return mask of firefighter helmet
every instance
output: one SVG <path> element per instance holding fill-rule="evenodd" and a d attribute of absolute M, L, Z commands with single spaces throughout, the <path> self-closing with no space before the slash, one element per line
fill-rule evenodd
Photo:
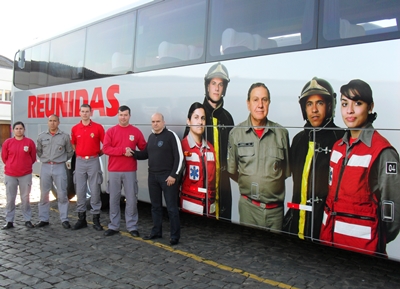
<path fill-rule="evenodd" d="M 221 78 L 223 81 L 224 87 L 222 93 L 222 97 L 224 97 L 226 92 L 227 86 L 230 80 L 229 77 L 228 71 L 224 65 L 219 62 L 218 63 L 212 66 L 208 71 L 204 78 L 205 84 L 205 94 L 208 100 L 210 100 L 208 93 L 208 86 L 210 82 L 213 78 Z"/>
<path fill-rule="evenodd" d="M 330 103 L 330 108 L 326 115 L 328 119 L 333 118 L 335 114 L 336 98 L 336 94 L 333 89 L 329 82 L 325 80 L 320 78 L 314 77 L 311 81 L 307 82 L 303 88 L 299 97 L 299 101 L 301 108 L 304 120 L 307 120 L 307 116 L 305 108 L 306 102 L 309 96 L 315 95 L 319 95 L 323 97 L 328 105 Z"/>

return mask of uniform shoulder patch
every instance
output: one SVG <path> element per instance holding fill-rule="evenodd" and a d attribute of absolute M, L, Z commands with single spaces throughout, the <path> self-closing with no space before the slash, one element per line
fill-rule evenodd
<path fill-rule="evenodd" d="M 386 162 L 386 174 L 397 174 L 397 162 Z"/>

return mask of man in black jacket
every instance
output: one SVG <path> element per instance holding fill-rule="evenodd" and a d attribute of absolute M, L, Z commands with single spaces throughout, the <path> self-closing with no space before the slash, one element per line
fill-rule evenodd
<path fill-rule="evenodd" d="M 183 154 L 180 141 L 178 137 L 173 131 L 169 130 L 165 127 L 165 123 L 163 115 L 159 113 L 154 113 L 151 118 L 152 124 L 152 134 L 150 134 L 145 150 L 141 151 L 134 151 L 134 157 L 139 160 L 148 159 L 148 185 L 152 209 L 153 227 L 150 234 L 142 238 L 146 240 L 160 238 L 162 237 L 162 217 L 163 213 L 162 200 L 162 192 L 164 192 L 164 197 L 166 204 L 169 217 L 171 230 L 170 235 L 170 244 L 174 245 L 178 244 L 180 237 L 180 226 L 178 202 L 179 194 L 179 189 L 177 179 L 182 168 L 183 160 Z"/>
<path fill-rule="evenodd" d="M 293 139 L 290 151 L 290 166 L 293 178 L 293 193 L 292 202 L 288 203 L 289 210 L 285 216 L 283 227 L 284 230 L 297 235 L 301 239 L 310 238 L 319 239 L 324 206 L 328 192 L 329 168 L 329 163 L 332 146 L 337 140 L 342 138 L 344 131 L 339 129 L 334 123 L 334 116 L 336 101 L 336 96 L 330 84 L 326 80 L 314 77 L 311 81 L 307 82 L 303 88 L 299 97 L 299 101 L 303 117 L 306 122 L 304 130 L 298 133 Z"/>

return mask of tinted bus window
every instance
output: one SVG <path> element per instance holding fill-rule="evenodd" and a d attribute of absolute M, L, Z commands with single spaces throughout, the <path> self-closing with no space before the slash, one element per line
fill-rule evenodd
<path fill-rule="evenodd" d="M 31 64 L 31 68 L 29 76 L 29 88 L 45 87 L 47 84 L 47 73 L 49 57 L 49 42 L 43 43 L 33 47 L 32 49 Z"/>
<path fill-rule="evenodd" d="M 223 0 L 213 0 L 211 10 L 211 22 L 209 36 L 209 46 L 210 60 L 224 59 L 255 55 L 274 53 L 288 51 L 303 48 L 310 48 L 315 47 L 315 37 L 316 31 L 314 23 L 317 11 L 316 7 L 317 3 L 313 0 L 293 0 L 289 1 L 269 0 L 239 0 L 235 1 Z"/>
<path fill-rule="evenodd" d="M 206 20 L 206 9 L 207 5 L 205 0 L 181 0 L 163 3 L 140 10 L 138 15 L 137 40 L 135 55 L 135 67 L 137 71 L 146 70 L 157 66 L 164 67 L 181 65 L 186 63 L 190 64 L 204 60 L 204 48 Z"/>
<path fill-rule="evenodd" d="M 85 28 L 80 30 L 55 39 L 51 41 L 49 71 L 49 85 L 52 85 L 66 83 L 73 81 L 79 80 L 83 77 L 80 69 L 83 65 L 85 41 Z"/>
<path fill-rule="evenodd" d="M 131 12 L 102 22 L 89 27 L 87 30 L 87 43 L 85 57 L 85 66 L 84 75 L 85 79 L 90 79 L 113 75 L 131 73 L 133 70 L 133 50 L 134 44 L 135 18 L 135 13 Z"/>
<path fill-rule="evenodd" d="M 332 46 L 391 39 L 400 37 L 399 25 L 400 15 L 400 7 L 397 1 L 393 0 L 384 0 L 380 1 L 370 0 L 355 0 L 351 1 L 339 0 L 324 0 L 321 5 L 322 11 L 322 38 L 319 39 L 319 46 Z"/>

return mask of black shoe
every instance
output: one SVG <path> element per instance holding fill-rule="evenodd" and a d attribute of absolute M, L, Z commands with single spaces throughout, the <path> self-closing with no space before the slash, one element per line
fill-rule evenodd
<path fill-rule="evenodd" d="M 177 245 L 179 243 L 179 239 L 172 238 L 171 240 L 170 238 L 170 244 L 173 245 Z"/>
<path fill-rule="evenodd" d="M 71 227 L 70 223 L 68 221 L 64 221 L 63 223 L 62 221 L 62 225 L 64 229 L 70 229 Z"/>
<path fill-rule="evenodd" d="M 137 230 L 133 230 L 129 232 L 133 237 L 139 237 L 140 236 L 138 231 Z"/>
<path fill-rule="evenodd" d="M 2 230 L 6 230 L 14 227 L 13 224 L 13 222 L 7 222 L 7 224 L 2 227 Z"/>
<path fill-rule="evenodd" d="M 93 217 L 93 228 L 98 231 L 102 231 L 103 229 L 103 228 L 100 222 L 100 214 L 94 214 Z"/>
<path fill-rule="evenodd" d="M 148 235 L 146 236 L 145 236 L 141 239 L 145 240 L 149 240 L 161 238 L 163 237 L 160 235 Z"/>
<path fill-rule="evenodd" d="M 76 224 L 75 224 L 73 228 L 72 226 L 72 230 L 76 230 L 84 228 L 88 227 L 87 226 L 87 221 L 85 220 L 78 220 Z"/>
<path fill-rule="evenodd" d="M 40 227 L 48 226 L 49 224 L 49 222 L 41 221 L 39 222 L 34 226 L 41 228 Z"/>
<path fill-rule="evenodd" d="M 109 229 L 104 232 L 104 236 L 111 236 L 116 234 L 120 232 L 119 231 L 113 230 L 111 229 Z"/>
<path fill-rule="evenodd" d="M 26 221 L 25 224 L 26 227 L 29 228 L 34 228 L 34 225 L 30 222 L 32 221 Z"/>

